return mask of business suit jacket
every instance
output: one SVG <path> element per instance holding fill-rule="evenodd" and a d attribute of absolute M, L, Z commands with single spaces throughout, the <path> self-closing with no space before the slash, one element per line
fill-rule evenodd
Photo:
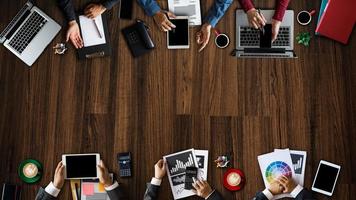
<path fill-rule="evenodd" d="M 311 192 L 311 191 L 308 190 L 304 188 L 296 197 L 295 200 L 316 200 L 313 196 Z M 262 192 L 258 192 L 260 193 L 257 193 L 255 198 L 252 200 L 268 200 L 268 199 Z"/>
<path fill-rule="evenodd" d="M 158 198 L 158 194 L 159 192 L 160 186 L 157 186 L 150 183 L 147 183 L 147 188 L 145 193 L 144 196 L 143 200 L 156 200 Z M 208 200 L 223 200 L 223 199 L 219 192 L 215 190 L 209 197 Z"/>
<path fill-rule="evenodd" d="M 126 197 L 120 186 L 110 191 L 107 191 L 108 197 L 109 195 L 110 200 L 121 200 L 126 199 Z M 41 188 L 40 189 L 36 196 L 35 200 L 56 200 L 57 198 L 52 196 L 45 191 L 45 189 Z"/>

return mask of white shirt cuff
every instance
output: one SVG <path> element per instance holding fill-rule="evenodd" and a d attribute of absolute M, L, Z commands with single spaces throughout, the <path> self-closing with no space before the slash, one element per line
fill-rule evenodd
<path fill-rule="evenodd" d="M 154 177 L 152 177 L 151 182 L 152 185 L 160 186 L 162 181 L 161 179 L 158 179 Z"/>
<path fill-rule="evenodd" d="M 303 189 L 303 187 L 298 184 L 293 190 L 291 193 L 290 193 L 293 198 L 297 198 L 296 197 Z"/>
<path fill-rule="evenodd" d="M 45 187 L 45 192 L 46 192 L 52 196 L 55 197 L 57 197 L 60 192 L 60 189 L 56 188 L 53 183 L 54 182 L 50 182 L 46 188 Z"/>
<path fill-rule="evenodd" d="M 215 190 L 214 190 L 204 199 L 206 200 L 213 194 Z"/>
<path fill-rule="evenodd" d="M 119 188 L 119 185 L 117 181 L 115 181 L 111 186 L 105 187 L 106 192 L 107 191 L 110 191 L 116 189 L 118 186 Z"/>
<path fill-rule="evenodd" d="M 263 190 L 262 192 L 266 197 L 268 200 L 274 199 L 272 198 L 274 197 L 273 194 L 267 189 Z"/>

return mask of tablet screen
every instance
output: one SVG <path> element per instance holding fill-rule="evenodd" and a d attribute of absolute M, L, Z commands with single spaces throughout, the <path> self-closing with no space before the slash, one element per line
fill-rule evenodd
<path fill-rule="evenodd" d="M 75 156 L 66 156 L 66 164 L 67 178 L 96 177 L 97 177 L 97 168 L 96 155 L 80 155 Z"/>
<path fill-rule="evenodd" d="M 177 27 L 169 31 L 169 46 L 184 46 L 189 45 L 188 39 L 189 41 L 188 24 L 188 19 L 170 19 L 170 21 Z"/>
<path fill-rule="evenodd" d="M 317 176 L 314 183 L 314 187 L 324 191 L 330 192 L 331 193 L 333 189 L 338 173 L 339 169 L 331 166 L 327 165 L 321 163 L 319 169 Z"/>

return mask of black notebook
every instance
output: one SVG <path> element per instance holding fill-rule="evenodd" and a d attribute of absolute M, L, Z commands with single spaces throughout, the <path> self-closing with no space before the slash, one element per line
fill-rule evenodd
<path fill-rule="evenodd" d="M 148 32 L 148 28 L 147 27 L 142 21 L 138 20 L 136 23 L 128 27 L 123 29 L 122 32 L 131 52 L 134 57 L 138 57 L 150 51 L 154 48 L 154 45 L 152 40 Z"/>

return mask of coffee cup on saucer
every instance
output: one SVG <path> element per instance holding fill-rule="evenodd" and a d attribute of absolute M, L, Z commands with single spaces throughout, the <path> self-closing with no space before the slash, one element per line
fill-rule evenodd
<path fill-rule="evenodd" d="M 19 167 L 18 168 L 18 172 L 20 179 L 26 183 L 34 183 L 40 180 L 42 176 L 42 166 L 40 162 L 36 160 L 32 159 L 27 159 L 20 163 Z"/>
<path fill-rule="evenodd" d="M 241 170 L 237 169 L 229 169 L 224 175 L 224 181 L 223 179 L 224 187 L 231 191 L 236 191 L 240 190 L 244 186 L 245 180 L 245 176 L 243 172 Z"/>
<path fill-rule="evenodd" d="M 302 11 L 300 11 L 297 16 L 297 20 L 299 24 L 304 26 L 309 24 L 311 21 L 312 17 L 315 13 L 316 12 L 315 10 L 309 11 L 311 12 L 304 10 Z"/>

